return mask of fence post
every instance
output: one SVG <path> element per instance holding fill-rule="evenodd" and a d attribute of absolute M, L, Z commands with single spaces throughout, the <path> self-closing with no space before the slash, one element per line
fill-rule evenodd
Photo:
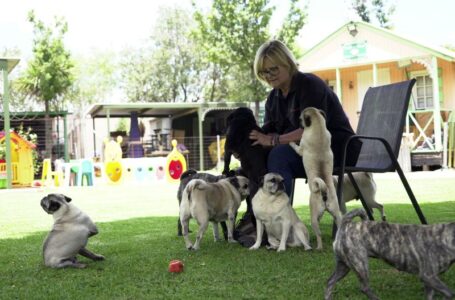
<path fill-rule="evenodd" d="M 220 139 L 220 135 L 218 135 L 216 136 L 217 146 L 217 168 L 218 172 L 221 172 L 220 167 L 221 169 L 221 150 Z"/>

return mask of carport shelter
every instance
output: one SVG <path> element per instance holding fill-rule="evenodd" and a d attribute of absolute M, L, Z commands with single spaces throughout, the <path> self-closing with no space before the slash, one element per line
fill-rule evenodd
<path fill-rule="evenodd" d="M 221 118 L 224 123 L 227 114 L 231 111 L 239 107 L 247 107 L 248 103 L 238 102 L 217 102 L 195 103 L 179 103 L 155 102 L 151 103 L 134 103 L 112 104 L 95 104 L 91 106 L 87 113 L 92 118 L 94 131 L 94 140 L 96 139 L 95 118 L 106 118 L 108 131 L 110 134 L 110 118 L 131 118 L 132 114 L 142 118 L 170 118 L 172 123 L 172 129 L 181 129 L 182 125 L 188 131 L 187 123 L 191 124 L 194 122 L 184 122 L 185 119 L 196 120 L 197 128 L 196 132 L 191 132 L 191 135 L 199 137 L 199 154 L 200 170 L 204 170 L 203 160 L 204 162 L 203 143 L 204 131 L 209 128 L 205 123 L 207 116 L 214 113 L 218 116 L 214 119 L 218 122 Z"/>

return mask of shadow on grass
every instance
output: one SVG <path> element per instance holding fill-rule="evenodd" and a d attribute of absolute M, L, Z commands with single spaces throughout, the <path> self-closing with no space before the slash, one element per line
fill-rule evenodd
<path fill-rule="evenodd" d="M 283 254 L 261 248 L 257 251 L 250 251 L 238 245 L 225 242 L 213 243 L 211 229 L 207 230 L 199 252 L 185 250 L 183 238 L 176 236 L 176 217 L 139 218 L 98 224 L 100 234 L 90 239 L 88 248 L 105 256 L 106 260 L 100 263 L 79 258 L 89 266 L 84 270 L 67 269 L 57 270 L 45 268 L 42 262 L 41 246 L 47 232 L 38 232 L 23 238 L 0 240 L 1 257 L 0 283 L 2 299 L 106 299 L 211 298 L 300 299 L 322 299 L 326 281 L 335 267 L 331 245 L 331 218 L 325 214 L 321 224 L 323 234 L 324 250 L 306 252 L 302 249 L 289 249 Z M 416 276 L 396 271 L 381 261 L 370 259 L 370 275 L 372 288 L 381 299 L 424 299 L 423 288 Z M 421 206 L 429 223 L 455 221 L 455 201 L 435 204 L 425 204 Z M 357 278 L 351 273 L 336 286 L 335 299 L 366 299 L 360 292 Z M 417 223 L 418 219 L 410 205 L 389 205 L 385 209 L 390 222 Z M 168 262 L 174 259 L 181 259 L 185 265 L 185 271 L 180 274 L 167 273 Z M 441 277 L 450 287 L 455 288 L 455 267 Z M 306 224 L 310 224 L 308 207 L 301 207 L 296 210 Z M 310 227 L 311 245 L 316 242 Z M 191 229 L 195 232 L 197 228 L 193 219 Z"/>

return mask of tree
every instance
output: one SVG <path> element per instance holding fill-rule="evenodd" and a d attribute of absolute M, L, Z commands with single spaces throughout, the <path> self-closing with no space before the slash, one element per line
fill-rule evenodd
<path fill-rule="evenodd" d="M 64 96 L 61 102 L 62 106 L 73 108 L 73 111 L 82 111 L 87 104 L 98 102 L 103 102 L 115 93 L 118 81 L 118 66 L 116 53 L 109 51 L 95 51 L 87 55 L 74 58 L 74 68 L 72 73 L 74 74 L 74 83 Z"/>
<path fill-rule="evenodd" d="M 393 4 L 387 5 L 387 0 L 373 0 L 369 3 L 367 3 L 367 0 L 352 0 L 351 4 L 353 9 L 361 19 L 363 21 L 368 23 L 372 23 L 370 16 L 373 13 L 380 27 L 391 29 L 392 25 L 390 18 L 393 14 L 395 10 L 395 5 Z"/>
<path fill-rule="evenodd" d="M 370 23 L 370 11 L 367 6 L 366 2 L 368 1 L 366 0 L 352 0 L 352 8 L 361 19 L 361 20 L 365 22 Z"/>
<path fill-rule="evenodd" d="M 174 102 L 179 101 L 183 102 L 197 100 L 199 96 L 201 86 L 198 81 L 201 70 L 201 55 L 190 35 L 194 23 L 189 12 L 179 8 L 170 8 L 162 7 L 148 47 L 127 53 L 122 63 L 122 73 L 123 85 L 130 101 L 167 101 Z"/>
<path fill-rule="evenodd" d="M 210 62 L 217 66 L 222 73 L 221 78 L 229 78 L 228 89 L 229 100 L 240 101 L 252 101 L 256 103 L 256 111 L 257 113 L 260 101 L 266 98 L 266 87 L 258 81 L 254 73 L 254 58 L 258 47 L 270 38 L 269 24 L 275 8 L 269 5 L 269 0 L 253 0 L 249 1 L 237 0 L 230 1 L 214 0 L 210 12 L 205 14 L 196 8 L 195 17 L 198 27 L 197 34 L 201 42 L 201 48 Z M 278 36 L 293 46 L 299 31 L 303 25 L 306 15 L 303 9 L 298 9 L 298 0 L 292 0 L 290 11 L 284 21 Z"/>
<path fill-rule="evenodd" d="M 284 42 L 294 54 L 296 58 L 301 57 L 303 53 L 296 43 L 296 39 L 301 28 L 305 25 L 305 21 L 307 17 L 306 6 L 303 8 L 299 7 L 299 0 L 290 0 L 290 8 L 288 13 L 278 34 L 278 39 Z"/>
<path fill-rule="evenodd" d="M 34 28 L 33 55 L 33 59 L 28 62 L 28 66 L 23 77 L 18 80 L 21 88 L 29 97 L 44 103 L 46 121 L 45 130 L 46 156 L 50 158 L 52 147 L 52 124 L 49 118 L 49 113 L 51 109 L 58 106 L 59 102 L 72 85 L 74 80 L 72 72 L 73 64 L 69 51 L 65 49 L 63 41 L 64 36 L 68 29 L 66 21 L 62 18 L 55 18 L 55 24 L 52 26 L 45 26 L 43 22 L 36 19 L 34 11 L 30 11 L 28 15 L 28 21 L 32 23 Z"/>

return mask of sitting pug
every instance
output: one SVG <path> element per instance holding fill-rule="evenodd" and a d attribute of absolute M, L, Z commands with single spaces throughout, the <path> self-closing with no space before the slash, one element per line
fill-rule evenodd
<path fill-rule="evenodd" d="M 249 193 L 249 182 L 247 178 L 242 176 L 235 176 L 219 180 L 212 184 L 200 179 L 194 179 L 190 181 L 184 190 L 181 204 L 180 205 L 180 220 L 182 225 L 186 248 L 189 250 L 198 250 L 200 246 L 200 242 L 207 228 L 209 221 L 213 223 L 213 231 L 215 240 L 219 241 L 218 222 L 227 221 L 228 237 L 228 242 L 232 243 L 236 242 L 233 238 L 233 232 L 236 215 L 242 201 Z M 196 218 L 199 228 L 194 246 L 188 238 L 189 221 L 191 217 Z"/>
<path fill-rule="evenodd" d="M 257 250 L 261 245 L 264 226 L 267 233 L 269 245 L 268 249 L 277 249 L 278 252 L 286 250 L 286 245 L 291 247 L 302 246 L 307 250 L 310 250 L 308 230 L 299 218 L 290 203 L 289 198 L 285 192 L 285 190 L 282 176 L 275 173 L 269 173 L 264 176 L 262 185 L 252 200 L 253 211 L 256 218 L 257 237 L 256 242 L 249 250 Z"/>
<path fill-rule="evenodd" d="M 61 194 L 49 194 L 41 200 L 41 206 L 48 214 L 52 214 L 54 219 L 54 224 L 52 228 L 44 242 L 43 249 L 44 262 L 46 266 L 54 268 L 74 267 L 75 268 L 84 268 L 87 266 L 77 261 L 76 255 L 79 254 L 93 260 L 104 260 L 104 256 L 93 253 L 85 248 L 88 242 L 88 238 L 98 233 L 97 227 L 87 215 L 72 204 L 71 203 L 71 198 Z"/>

